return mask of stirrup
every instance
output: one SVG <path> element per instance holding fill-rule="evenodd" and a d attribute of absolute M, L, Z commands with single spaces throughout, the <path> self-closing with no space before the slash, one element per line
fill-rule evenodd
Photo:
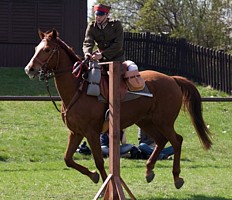
<path fill-rule="evenodd" d="M 109 109 L 107 109 L 105 113 L 105 121 L 108 121 L 109 119 Z"/>

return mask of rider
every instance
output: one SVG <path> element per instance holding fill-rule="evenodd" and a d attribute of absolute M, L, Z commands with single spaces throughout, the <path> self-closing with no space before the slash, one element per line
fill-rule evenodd
<path fill-rule="evenodd" d="M 95 60 L 99 60 L 100 62 L 117 61 L 123 62 L 125 59 L 123 46 L 124 36 L 123 29 L 120 20 L 114 20 L 109 18 L 109 12 L 112 7 L 103 4 L 99 4 L 94 6 L 95 20 L 90 22 L 86 30 L 85 37 L 83 44 L 83 50 L 85 58 L 89 57 Z M 98 49 L 94 54 L 93 51 L 94 47 L 96 43 Z"/>
<path fill-rule="evenodd" d="M 144 131 L 139 128 L 138 135 L 139 144 L 138 147 L 144 157 L 144 158 L 148 159 L 152 153 L 156 145 L 155 141 L 147 135 Z M 165 159 L 169 159 L 171 155 L 175 154 L 174 153 L 174 150 L 172 146 L 171 146 L 164 148 L 159 155 L 158 159 L 161 160 Z"/>
<path fill-rule="evenodd" d="M 126 136 L 125 129 L 124 129 L 120 131 L 120 143 L 121 141 L 120 148 L 120 156 L 122 157 L 126 157 L 130 154 L 128 154 L 131 150 L 133 147 L 133 145 L 132 144 L 128 144 L 126 140 Z M 107 133 L 101 133 L 100 138 L 101 147 L 104 158 L 105 157 L 109 156 L 109 132 L 105 132 Z"/>

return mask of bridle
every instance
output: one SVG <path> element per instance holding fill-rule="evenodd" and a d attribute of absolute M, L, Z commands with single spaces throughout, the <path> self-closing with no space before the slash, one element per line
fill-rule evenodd
<path fill-rule="evenodd" d="M 59 64 L 60 60 L 60 55 L 59 46 L 55 43 L 53 42 L 55 46 L 52 50 L 47 60 L 43 62 L 39 58 L 35 57 L 35 59 L 41 66 L 39 72 L 39 80 L 41 81 L 45 81 L 46 88 L 50 98 L 53 104 L 58 112 L 62 112 L 60 110 L 53 99 L 49 88 L 49 84 L 48 80 L 51 78 L 55 77 L 55 73 Z M 56 66 L 52 69 L 48 69 L 48 65 L 50 61 L 57 52 L 57 59 Z"/>
<path fill-rule="evenodd" d="M 52 50 L 47 60 L 43 62 L 39 58 L 35 57 L 35 59 L 41 66 L 39 72 L 39 80 L 41 81 L 45 81 L 43 80 L 47 81 L 49 79 L 54 77 L 54 74 L 57 69 L 57 68 L 59 64 L 60 59 L 60 55 L 59 46 L 55 43 L 53 42 L 55 46 Z M 48 71 L 48 65 L 50 61 L 52 58 L 57 52 L 57 60 L 56 65 L 53 69 L 49 69 Z"/>
<path fill-rule="evenodd" d="M 61 112 L 59 108 L 57 106 L 50 92 L 49 87 L 49 83 L 48 81 L 50 78 L 57 77 L 57 75 L 62 74 L 60 73 L 71 71 L 71 69 L 70 68 L 62 69 L 58 69 L 58 68 L 60 61 L 60 48 L 61 48 L 57 43 L 50 40 L 49 42 L 53 43 L 54 47 L 55 46 L 52 50 L 46 61 L 42 62 L 39 58 L 35 57 L 35 59 L 41 66 L 40 65 L 39 76 L 39 80 L 41 81 L 45 81 L 47 91 L 52 102 L 58 112 Z M 56 53 L 57 55 L 57 59 L 56 66 L 50 69 L 48 69 L 48 66 L 50 61 L 53 57 Z M 85 60 L 81 62 L 79 62 L 79 66 L 80 66 L 87 63 L 86 62 L 89 60 Z M 73 104 L 76 97 L 74 97 L 68 107 L 71 107 Z M 48 38 L 44 38 L 44 40 L 49 40 Z M 79 89 L 80 91 L 83 85 L 83 83 L 82 85 Z M 76 96 L 79 96 L 79 92 L 77 93 L 78 95 Z M 76 78 L 79 76 L 75 76 Z M 80 71 L 82 71 L 81 69 Z M 80 74 L 79 72 L 78 74 Z"/>
<path fill-rule="evenodd" d="M 78 65 L 77 67 L 79 72 L 77 74 L 79 75 L 75 75 L 75 74 L 77 71 L 76 69 L 75 71 L 75 66 L 73 66 L 73 69 L 68 68 L 64 69 L 58 69 L 58 67 L 60 63 L 60 48 L 62 48 L 62 46 L 60 46 L 54 41 L 52 41 L 48 38 L 44 38 L 44 40 L 48 40 L 55 46 L 52 50 L 46 61 L 42 62 L 39 58 L 35 57 L 35 59 L 41 66 L 39 72 L 39 80 L 41 81 L 45 81 L 47 91 L 52 102 L 58 112 L 61 112 L 59 108 L 57 106 L 51 94 L 49 89 L 49 85 L 48 81 L 50 78 L 57 77 L 58 75 L 68 71 L 73 70 L 72 75 L 73 73 L 74 77 L 78 78 L 81 73 L 82 75 L 82 79 L 84 80 L 87 79 L 83 76 L 82 71 L 82 65 L 86 65 L 86 64 L 89 60 L 90 59 L 86 59 L 81 62 L 80 61 L 76 62 Z M 77 92 L 72 99 L 70 103 L 66 109 L 61 113 L 65 114 L 70 107 L 74 104 L 77 98 L 78 98 L 80 94 L 81 93 Z M 57 53 L 57 59 L 56 66 L 49 69 L 48 70 L 48 66 L 50 61 Z M 83 80 L 82 83 L 79 88 L 78 91 L 81 91 L 83 86 L 83 82 L 84 84 Z"/>

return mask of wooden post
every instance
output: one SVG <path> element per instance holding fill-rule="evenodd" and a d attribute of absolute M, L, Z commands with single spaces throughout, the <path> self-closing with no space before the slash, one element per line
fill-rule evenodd
<path fill-rule="evenodd" d="M 98 198 L 104 190 L 106 188 L 104 196 L 104 200 L 125 200 L 125 196 L 122 188 L 122 184 L 132 200 L 135 200 L 135 198 L 125 183 L 120 176 L 120 129 L 121 131 L 120 124 L 120 70 L 121 62 L 108 62 L 106 63 L 100 63 L 100 65 L 104 65 L 109 64 L 109 112 L 110 110 L 109 117 L 109 161 L 110 161 L 109 165 L 110 173 L 109 175 L 96 195 L 94 199 L 95 200 L 99 199 Z"/>

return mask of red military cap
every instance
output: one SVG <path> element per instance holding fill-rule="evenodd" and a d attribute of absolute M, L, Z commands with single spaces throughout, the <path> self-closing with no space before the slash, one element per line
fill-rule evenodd
<path fill-rule="evenodd" d="M 107 13 L 109 13 L 109 12 L 111 8 L 112 7 L 103 4 L 99 4 L 94 6 L 94 11 L 96 15 L 103 15 Z"/>

